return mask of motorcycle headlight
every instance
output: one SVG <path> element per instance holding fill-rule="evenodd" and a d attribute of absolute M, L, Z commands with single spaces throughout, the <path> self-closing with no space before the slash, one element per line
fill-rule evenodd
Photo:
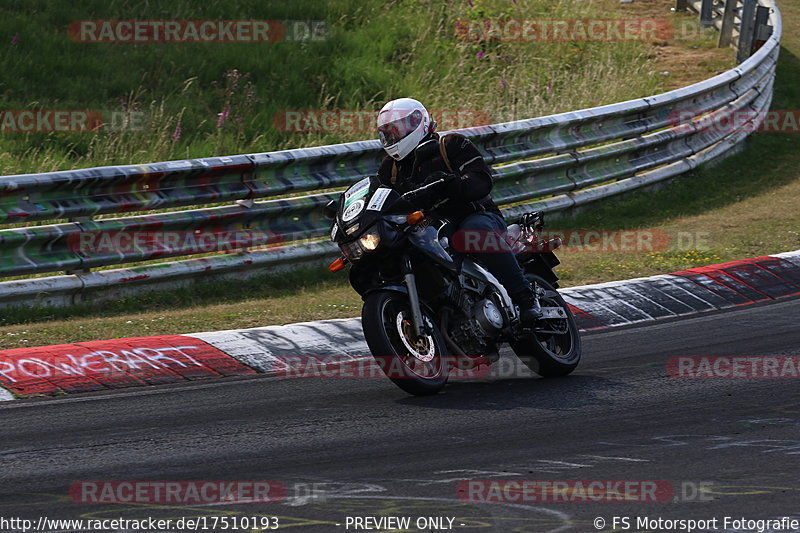
<path fill-rule="evenodd" d="M 380 237 L 379 233 L 375 230 L 371 230 L 360 237 L 358 242 L 364 250 L 369 251 L 374 251 L 378 246 L 380 242 Z"/>
<path fill-rule="evenodd" d="M 357 242 L 350 243 L 340 244 L 340 249 L 344 255 L 349 261 L 353 262 L 361 258 L 364 252 Z"/>

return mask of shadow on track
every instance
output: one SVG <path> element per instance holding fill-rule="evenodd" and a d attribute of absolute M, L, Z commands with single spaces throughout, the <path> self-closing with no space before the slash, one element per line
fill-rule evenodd
<path fill-rule="evenodd" d="M 397 399 L 396 403 L 406 406 L 412 406 L 459 411 L 485 411 L 511 410 L 523 407 L 560 411 L 577 410 L 582 407 L 596 405 L 611 391 L 626 386 L 624 381 L 588 375 L 576 374 L 568 377 L 555 379 L 546 379 L 533 376 L 501 379 L 490 381 L 450 381 L 442 393 L 429 397 L 406 397 Z"/>

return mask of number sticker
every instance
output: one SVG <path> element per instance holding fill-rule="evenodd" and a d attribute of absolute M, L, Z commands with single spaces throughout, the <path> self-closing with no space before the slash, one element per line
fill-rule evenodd
<path fill-rule="evenodd" d="M 377 189 L 372 197 L 370 202 L 366 210 L 371 210 L 380 211 L 382 208 L 392 189 L 389 188 L 382 187 Z"/>

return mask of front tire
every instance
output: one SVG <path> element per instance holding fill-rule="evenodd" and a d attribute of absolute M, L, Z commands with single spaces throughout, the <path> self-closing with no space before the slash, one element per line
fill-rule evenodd
<path fill-rule="evenodd" d="M 526 278 L 532 283 L 536 283 L 545 293 L 539 297 L 542 307 L 560 307 L 568 314 L 566 319 L 547 319 L 543 321 L 550 326 L 552 330 L 564 331 L 562 334 L 533 333 L 509 342 L 512 348 L 519 359 L 534 372 L 544 377 L 562 377 L 571 373 L 579 364 L 582 351 L 581 338 L 573 315 L 566 302 L 553 286 L 538 275 L 526 274 Z"/>
<path fill-rule="evenodd" d="M 414 339 L 411 324 L 411 308 L 407 294 L 395 291 L 377 291 L 366 296 L 362 310 L 362 325 L 367 344 L 373 356 L 388 378 L 405 391 L 413 395 L 432 395 L 437 393 L 446 385 L 449 368 L 449 357 L 446 351 L 445 343 L 431 315 L 423 309 L 423 313 L 429 332 L 419 339 Z"/>

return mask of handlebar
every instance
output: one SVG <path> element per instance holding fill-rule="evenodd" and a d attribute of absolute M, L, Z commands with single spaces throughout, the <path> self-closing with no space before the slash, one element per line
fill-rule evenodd
<path fill-rule="evenodd" d="M 420 194 L 430 189 L 438 186 L 444 183 L 446 181 L 443 179 L 439 179 L 429 184 L 413 190 L 403 194 L 401 197 L 406 200 L 410 200 L 414 198 Z"/>

